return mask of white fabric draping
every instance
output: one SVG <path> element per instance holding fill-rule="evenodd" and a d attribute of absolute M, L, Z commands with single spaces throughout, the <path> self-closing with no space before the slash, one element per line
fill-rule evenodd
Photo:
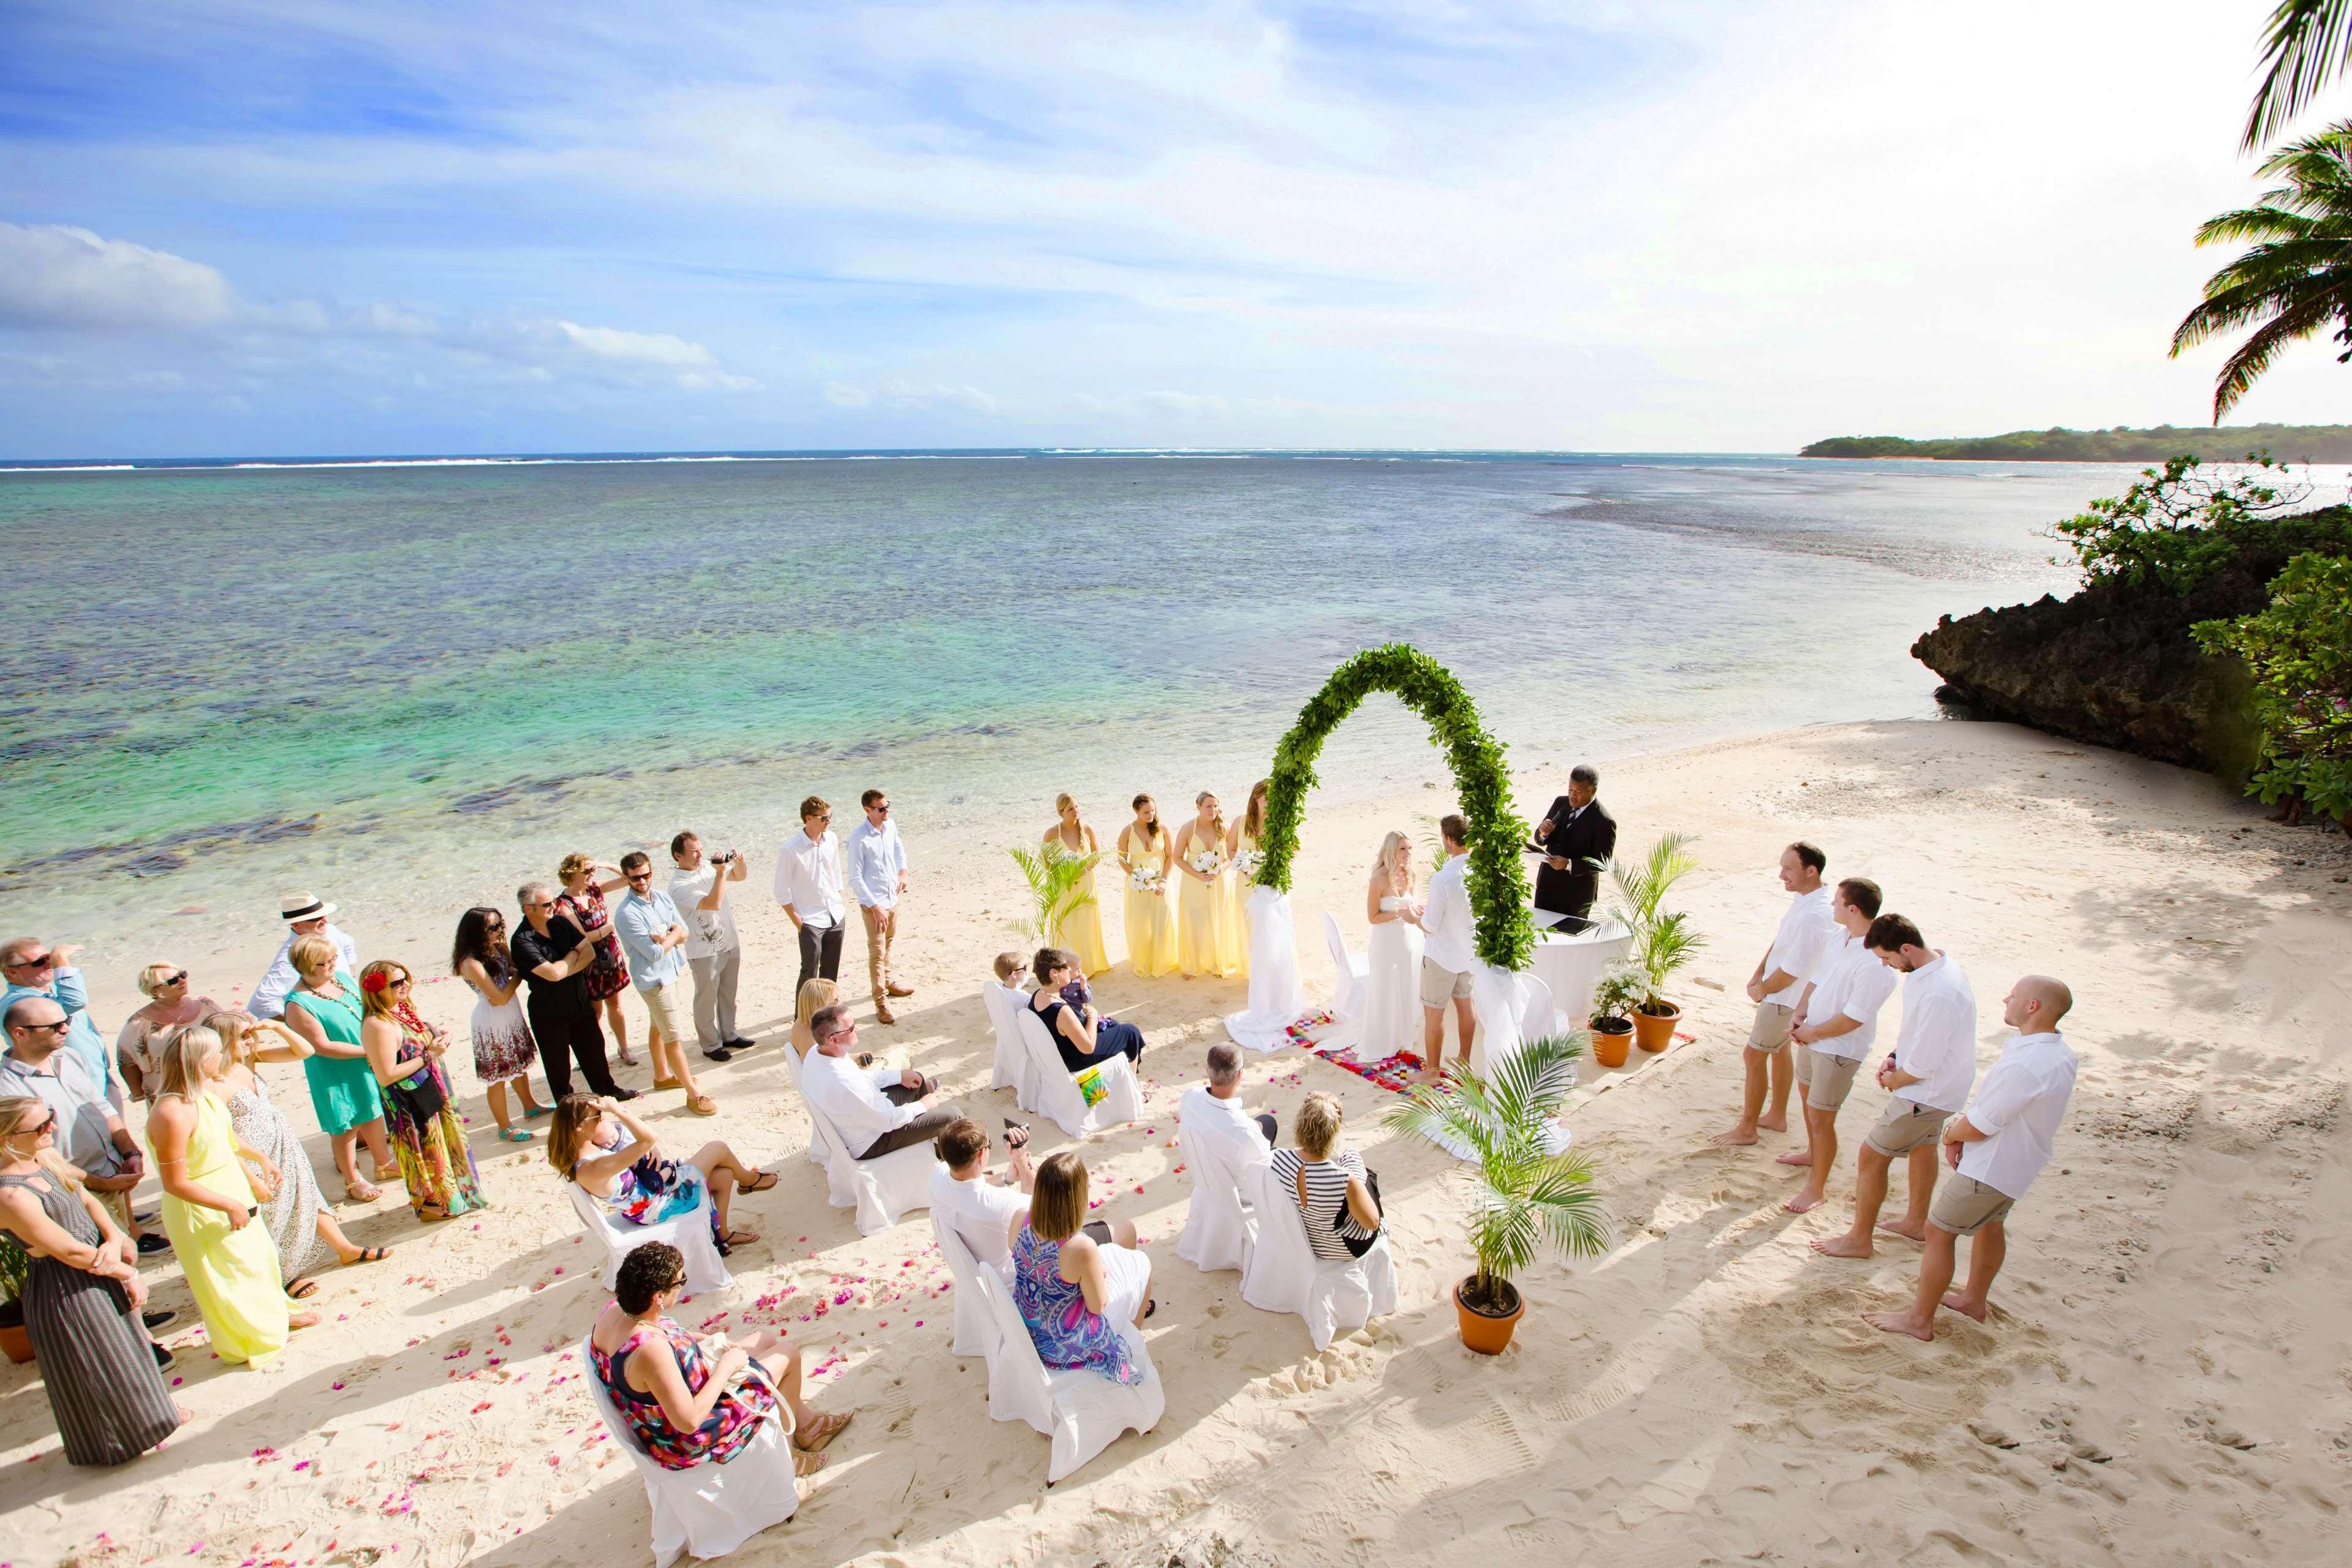
<path fill-rule="evenodd" d="M 1226 1030 L 1234 1042 L 1255 1051 L 1271 1052 L 1289 1043 L 1286 1031 L 1304 1009 L 1294 923 L 1288 894 L 1261 884 L 1253 891 L 1248 905 L 1251 925 L 1249 1008 L 1225 1018 Z"/>

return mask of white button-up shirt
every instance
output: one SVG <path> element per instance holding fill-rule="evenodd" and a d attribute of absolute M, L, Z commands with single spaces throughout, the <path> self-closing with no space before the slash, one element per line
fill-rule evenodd
<path fill-rule="evenodd" d="M 845 910 L 838 838 L 829 829 L 814 841 L 803 831 L 789 838 L 779 854 L 773 888 L 777 903 L 792 904 L 804 923 L 826 928 L 839 924 Z"/>
<path fill-rule="evenodd" d="M 289 957 L 296 935 L 289 930 L 271 965 L 251 994 L 247 1009 L 256 1019 L 278 1019 L 283 1017 L 285 998 L 300 980 Z M 335 945 L 339 956 L 339 969 L 356 977 L 361 967 L 354 941 L 331 922 L 321 934 Z"/>
<path fill-rule="evenodd" d="M 831 1121 L 853 1155 L 862 1156 L 881 1136 L 924 1113 L 916 1103 L 895 1104 L 881 1092 L 884 1087 L 903 1081 L 899 1071 L 879 1061 L 872 1068 L 859 1068 L 851 1057 L 833 1057 L 813 1048 L 802 1063 L 802 1088 L 808 1102 Z"/>
<path fill-rule="evenodd" d="M 1194 1085 L 1180 1098 L 1179 1115 L 1185 1127 L 1225 1138 L 1239 1153 L 1263 1155 L 1270 1151 L 1261 1126 L 1243 1104 L 1238 1093 L 1228 1099 L 1214 1095 L 1205 1085 Z"/>
<path fill-rule="evenodd" d="M 1808 1050 L 1846 1060 L 1864 1059 L 1876 1040 L 1877 1015 L 1896 987 L 1897 976 L 1864 946 L 1864 939 L 1840 931 L 1843 941 L 1820 967 L 1806 1010 L 1806 1024 L 1816 1028 L 1841 1017 L 1854 1020 L 1860 1028 L 1813 1042 Z"/>
<path fill-rule="evenodd" d="M 667 887 L 689 935 L 683 949 L 688 959 L 707 958 L 740 946 L 731 904 L 723 900 L 716 910 L 698 907 L 712 891 L 714 881 L 734 868 L 714 866 L 707 858 L 696 871 L 676 870 Z"/>
<path fill-rule="evenodd" d="M 1428 883 L 1423 921 L 1424 957 L 1443 969 L 1456 973 L 1470 973 L 1477 966 L 1475 946 L 1475 920 L 1469 902 L 1465 880 L 1467 854 L 1451 856 Z"/>
<path fill-rule="evenodd" d="M 1977 1009 L 1971 987 L 1958 964 L 1941 956 L 1912 971 L 1904 985 L 1904 1014 L 1894 1058 L 1898 1070 L 1921 1081 L 1894 1091 L 1895 1098 L 1949 1113 L 1963 1107 L 1975 1080 Z"/>
<path fill-rule="evenodd" d="M 2021 1198 L 2052 1156 L 2055 1137 L 2075 1083 L 2078 1064 L 2075 1054 L 2058 1032 L 2013 1036 L 1965 1109 L 1969 1124 L 1988 1136 L 1964 1145 L 1958 1171 L 2014 1199 Z"/>
<path fill-rule="evenodd" d="M 935 1166 L 929 1183 L 930 1208 L 935 1218 L 944 1218 L 978 1260 L 1010 1281 L 1011 1260 L 1008 1231 L 1012 1216 L 1028 1209 L 1032 1198 L 1016 1186 L 1000 1186 L 989 1181 L 985 1175 L 971 1180 L 958 1180 L 943 1164 Z"/>
<path fill-rule="evenodd" d="M 1765 966 L 1766 977 L 1777 970 L 1796 977 L 1787 987 L 1765 996 L 1764 1002 L 1792 1007 L 1823 959 L 1835 950 L 1832 945 L 1843 935 L 1831 915 L 1832 889 L 1825 885 L 1811 893 L 1796 895 L 1781 918 Z"/>
<path fill-rule="evenodd" d="M 896 823 L 887 821 L 878 829 L 863 820 L 851 831 L 846 841 L 849 886 L 862 906 L 890 910 L 898 899 L 898 876 L 908 868 L 907 857 Z"/>

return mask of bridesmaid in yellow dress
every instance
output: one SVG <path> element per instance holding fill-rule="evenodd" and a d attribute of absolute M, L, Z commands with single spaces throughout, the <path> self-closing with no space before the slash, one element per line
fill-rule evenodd
<path fill-rule="evenodd" d="M 281 1353 L 292 1330 L 317 1322 L 316 1312 L 293 1312 L 283 1288 L 278 1258 L 268 1224 L 257 1219 L 257 1207 L 283 1177 L 269 1159 L 236 1138 L 227 1107 L 205 1087 L 221 1074 L 224 1048 L 218 1033 L 201 1025 L 180 1029 L 164 1042 L 160 1053 L 160 1086 L 145 1128 L 163 1191 L 162 1217 L 207 1330 L 212 1349 L 224 1362 L 265 1366 Z"/>
<path fill-rule="evenodd" d="M 1155 977 L 1175 972 L 1177 966 L 1176 924 L 1168 883 L 1171 835 L 1160 821 L 1154 800 L 1148 794 L 1138 794 L 1131 803 L 1135 818 L 1116 841 L 1118 861 L 1125 883 L 1124 919 L 1131 967 L 1138 977 Z M 1137 873 L 1160 883 L 1155 891 L 1142 891 L 1134 886 Z"/>
<path fill-rule="evenodd" d="M 1238 940 L 1234 931 L 1225 847 L 1228 825 L 1214 792 L 1203 790 L 1196 799 L 1196 817 L 1179 831 L 1174 847 L 1174 868 L 1181 879 L 1178 901 L 1178 967 L 1188 977 L 1224 977 L 1238 969 Z"/>
<path fill-rule="evenodd" d="M 1255 890 L 1256 874 L 1263 860 L 1262 846 L 1270 779 L 1262 779 L 1252 788 L 1243 817 L 1232 825 L 1225 841 L 1227 861 L 1232 869 L 1227 881 L 1231 907 L 1229 927 L 1234 936 L 1234 961 L 1241 976 L 1248 976 L 1251 922 L 1248 906 Z"/>
<path fill-rule="evenodd" d="M 1081 883 L 1082 903 L 1074 907 L 1057 925 L 1050 939 L 1053 945 L 1076 956 L 1082 975 L 1090 977 L 1107 972 L 1110 967 L 1104 942 L 1095 866 L 1089 866 Z M 1084 821 L 1071 796 L 1064 791 L 1055 798 L 1057 822 L 1044 833 L 1042 842 L 1056 844 L 1074 856 L 1097 855 L 1099 852 L 1097 837 L 1091 825 Z"/>

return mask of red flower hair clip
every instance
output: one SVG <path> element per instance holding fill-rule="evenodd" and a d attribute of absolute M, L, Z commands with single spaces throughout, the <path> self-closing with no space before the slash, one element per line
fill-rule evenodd
<path fill-rule="evenodd" d="M 373 993 L 385 989 L 390 983 L 387 971 L 378 970 L 363 976 L 361 981 L 361 988 L 363 992 Z"/>

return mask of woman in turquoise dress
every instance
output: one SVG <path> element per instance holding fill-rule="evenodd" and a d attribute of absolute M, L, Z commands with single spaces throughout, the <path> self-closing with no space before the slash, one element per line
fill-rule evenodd
<path fill-rule="evenodd" d="M 299 979 L 286 999 L 285 1021 L 310 1044 L 314 1051 L 302 1063 L 320 1127 L 330 1135 L 337 1167 L 350 1199 L 367 1203 L 382 1196 L 379 1188 L 358 1176 L 354 1146 L 363 1139 L 372 1156 L 375 1182 L 393 1180 L 400 1174 L 385 1130 L 381 1095 L 364 1051 L 359 991 L 353 978 L 334 969 L 338 956 L 332 944 L 320 936 L 297 938 L 288 954 Z"/>

